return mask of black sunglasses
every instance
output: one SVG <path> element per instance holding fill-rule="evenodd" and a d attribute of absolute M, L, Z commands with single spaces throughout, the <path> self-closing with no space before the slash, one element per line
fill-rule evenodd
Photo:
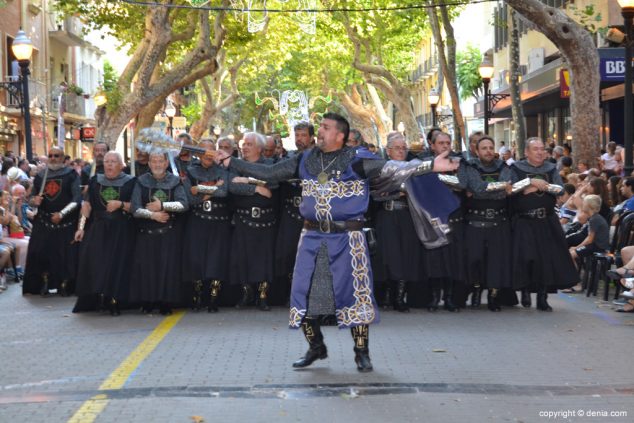
<path fill-rule="evenodd" d="M 63 156 L 60 154 L 50 154 L 49 153 L 48 158 L 59 158 Z"/>

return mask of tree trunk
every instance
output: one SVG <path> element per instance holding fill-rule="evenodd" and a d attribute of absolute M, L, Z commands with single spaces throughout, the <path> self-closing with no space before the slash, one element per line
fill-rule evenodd
<path fill-rule="evenodd" d="M 511 8 L 509 8 L 509 17 L 508 21 L 510 25 L 509 59 L 510 67 L 510 90 L 512 105 L 512 114 L 515 127 L 516 150 L 520 158 L 524 158 L 525 143 L 526 137 L 526 128 L 520 92 L 519 72 L 520 58 L 519 32 L 516 20 L 516 12 Z"/>
<path fill-rule="evenodd" d="M 456 67 L 456 42 L 453 27 L 451 23 L 446 5 L 439 6 L 443 25 L 445 30 L 447 50 L 446 67 L 447 72 L 446 77 L 448 81 L 448 86 L 453 109 L 454 135 L 454 148 L 458 151 L 462 150 L 462 141 L 466 139 L 464 119 L 461 110 L 459 93 L 457 84 Z M 433 16 L 429 20 L 434 20 L 438 23 L 437 17 L 435 10 L 431 10 Z M 442 43 L 442 36 L 440 30 L 438 33 Z"/>
<path fill-rule="evenodd" d="M 409 88 L 399 81 L 387 68 L 380 64 L 372 64 L 373 52 L 366 50 L 370 47 L 365 46 L 366 52 L 366 61 L 361 61 L 361 52 L 363 41 L 359 36 L 355 29 L 353 29 L 348 21 L 344 21 L 348 37 L 353 44 L 355 49 L 353 63 L 353 67 L 361 72 L 365 75 L 366 83 L 371 84 L 383 92 L 385 96 L 398 110 L 405 126 L 405 138 L 409 144 L 419 141 L 420 130 L 416 121 Z M 376 62 L 381 63 L 380 56 Z M 380 55 L 380 51 L 376 53 Z"/>
<path fill-rule="evenodd" d="M 226 12 L 221 11 L 217 14 L 214 25 L 213 36 L 210 26 L 208 11 L 197 11 L 198 18 L 198 39 L 193 48 L 186 54 L 180 62 L 157 78 L 153 78 L 165 52 L 172 42 L 181 39 L 185 34 L 173 34 L 170 22 L 170 9 L 163 6 L 148 8 L 145 21 L 144 40 L 140 43 L 118 81 L 117 90 L 121 99 L 118 104 L 107 107 L 98 130 L 98 137 L 107 141 L 111 148 L 114 148 L 119 136 L 126 124 L 146 106 L 158 98 L 164 98 L 172 92 L 214 72 L 217 67 L 215 58 L 222 46 L 226 30 L 221 26 Z M 223 6 L 228 5 L 228 0 L 223 0 Z M 188 28 L 187 35 L 192 31 Z"/>
<path fill-rule="evenodd" d="M 377 135 L 382 145 L 387 138 L 388 129 L 381 120 L 379 114 L 374 110 L 364 105 L 359 89 L 358 85 L 352 85 L 350 95 L 344 92 L 340 93 L 341 103 L 348 113 L 351 121 L 351 127 L 358 129 L 363 135 L 366 142 L 376 143 Z M 374 128 L 375 126 L 378 134 L 375 133 Z"/>
<path fill-rule="evenodd" d="M 600 77 L 597 71 L 599 64 L 598 54 L 591 35 L 587 30 L 566 15 L 562 10 L 546 6 L 538 0 L 504 0 L 512 7 L 535 25 L 537 29 L 554 43 L 568 63 L 571 79 L 571 92 L 570 103 L 572 123 L 573 151 L 573 160 L 577 163 L 581 160 L 587 160 L 594 166 L 600 151 L 600 126 L 601 122 L 599 105 L 600 91 Z"/>

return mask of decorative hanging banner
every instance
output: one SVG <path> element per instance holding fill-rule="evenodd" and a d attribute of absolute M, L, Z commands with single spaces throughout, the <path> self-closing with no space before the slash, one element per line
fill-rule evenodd
<path fill-rule="evenodd" d="M 247 30 L 251 33 L 261 32 L 264 29 L 269 18 L 269 11 L 267 4 L 272 0 L 231 0 L 230 2 L 236 18 L 242 21 L 242 16 L 246 11 L 247 19 Z M 303 32 L 312 35 L 316 33 L 316 12 L 317 0 L 276 0 L 280 3 L 289 5 L 289 7 L 297 6 L 291 9 L 294 13 L 292 18 Z"/>

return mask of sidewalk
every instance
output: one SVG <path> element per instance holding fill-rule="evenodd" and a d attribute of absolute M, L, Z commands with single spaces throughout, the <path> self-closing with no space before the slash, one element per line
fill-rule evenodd
<path fill-rule="evenodd" d="M 551 296 L 552 314 L 516 307 L 492 314 L 484 306 L 479 310 L 464 310 L 458 313 L 415 311 L 410 313 L 382 312 L 382 323 L 370 329 L 370 349 L 375 371 L 368 374 L 358 374 L 353 359 L 350 331 L 329 327 L 323 329 L 330 357 L 298 372 L 289 365 L 305 352 L 306 345 L 300 332 L 287 329 L 288 311 L 278 308 L 269 313 L 250 310 L 222 309 L 217 315 L 187 311 L 150 354 L 126 376 L 122 389 L 99 391 L 101 384 L 161 322 L 164 317 L 127 313 L 117 318 L 94 314 L 73 315 L 70 311 L 75 299 L 22 297 L 19 287 L 12 285 L 0 298 L 0 314 L 3 326 L 0 342 L 0 422 L 65 422 L 88 400 L 103 393 L 110 401 L 95 417 L 97 422 L 192 422 L 191 416 L 201 416 L 206 421 L 331 421 L 404 421 L 447 422 L 512 421 L 533 422 L 548 421 L 547 412 L 559 412 L 557 419 L 569 421 L 632 421 L 634 414 L 634 376 L 628 371 L 633 356 L 634 314 L 615 313 L 597 298 L 562 294 Z M 603 413 L 626 412 L 627 416 L 604 417 Z M 596 417 L 580 417 L 578 411 L 598 413 Z"/>

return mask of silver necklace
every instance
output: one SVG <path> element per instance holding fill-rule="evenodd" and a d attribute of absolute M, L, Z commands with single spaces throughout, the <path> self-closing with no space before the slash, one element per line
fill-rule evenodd
<path fill-rule="evenodd" d="M 325 171 L 336 161 L 339 156 L 340 155 L 338 155 L 328 163 L 328 165 L 324 167 L 323 156 L 323 152 L 320 156 L 321 166 L 321 172 L 318 174 L 317 179 L 319 183 L 319 184 L 324 185 L 328 182 L 328 175 Z"/>

